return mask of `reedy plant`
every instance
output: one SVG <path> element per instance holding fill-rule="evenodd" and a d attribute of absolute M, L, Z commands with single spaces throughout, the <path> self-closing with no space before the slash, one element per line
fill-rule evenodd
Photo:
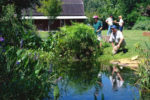
<path fill-rule="evenodd" d="M 140 50 L 140 53 L 139 51 L 141 58 L 141 64 L 139 66 L 137 71 L 138 73 L 139 78 L 138 83 L 142 89 L 150 90 L 150 48 L 147 43 L 145 43 L 146 47 L 146 49 L 140 48 L 139 46 Z"/>

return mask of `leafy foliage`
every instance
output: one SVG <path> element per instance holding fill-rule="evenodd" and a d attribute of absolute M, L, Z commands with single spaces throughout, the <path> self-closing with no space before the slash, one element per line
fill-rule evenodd
<path fill-rule="evenodd" d="M 149 5 L 150 1 L 148 0 L 93 0 L 95 1 L 91 0 L 85 0 L 85 4 L 84 8 L 85 7 L 86 14 L 89 18 L 90 17 L 94 15 L 99 15 L 102 21 L 105 21 L 107 17 L 111 14 L 114 16 L 114 19 L 118 19 L 118 16 L 121 15 L 122 15 L 125 22 L 125 24 L 127 28 L 131 28 L 134 24 L 138 18 L 139 17 L 142 15 L 143 16 L 150 16 L 147 11 L 146 9 Z M 105 24 L 107 23 L 104 23 L 104 26 L 106 26 Z M 145 14 L 146 13 L 148 14 Z"/>
<path fill-rule="evenodd" d="M 56 42 L 57 35 L 50 32 L 48 38 L 44 39 L 42 39 L 42 45 L 40 49 L 48 52 L 51 51 L 53 51 L 55 47 L 57 40 Z"/>
<path fill-rule="evenodd" d="M 95 34 L 92 28 L 86 25 L 82 24 L 75 23 L 74 25 L 70 26 L 66 26 L 61 28 L 60 30 L 61 31 L 56 34 L 58 34 L 58 38 L 56 46 L 54 49 L 55 50 L 55 54 L 58 54 L 58 56 L 63 56 L 72 57 L 76 58 L 81 59 L 84 57 L 91 57 L 95 55 L 96 55 L 96 51 L 98 50 L 98 42 Z"/>
<path fill-rule="evenodd" d="M 134 26 L 132 29 L 141 30 L 150 30 L 150 23 L 149 25 L 150 21 L 150 18 L 148 17 L 139 17 Z"/>
<path fill-rule="evenodd" d="M 18 18 L 21 17 L 21 13 L 22 9 L 30 8 L 31 6 L 31 8 L 35 5 L 39 3 L 39 0 L 0 0 L 0 14 L 2 10 L 3 5 L 4 6 L 10 5 L 14 4 L 16 8 L 15 11 L 18 16 L 17 15 Z"/>
<path fill-rule="evenodd" d="M 41 0 L 40 2 L 41 6 L 39 6 L 37 10 L 45 15 L 51 17 L 49 18 L 55 19 L 55 17 L 59 15 L 61 11 L 62 7 L 61 9 L 61 4 L 60 0 Z"/>
<path fill-rule="evenodd" d="M 23 46 L 27 48 L 38 48 L 40 47 L 40 43 L 42 42 L 40 38 L 36 35 L 36 28 L 33 26 L 31 21 L 29 20 L 25 20 L 19 21 L 19 19 L 17 19 L 15 15 L 15 10 L 13 9 L 15 9 L 14 5 L 8 5 L 5 7 L 3 7 L 2 14 L 2 16 L 0 16 L 1 20 L 0 26 L 1 28 L 0 27 L 0 32 L 5 39 L 5 45 L 16 46 L 16 47 L 20 47 L 22 48 Z"/>
<path fill-rule="evenodd" d="M 0 89 L 1 89 L 0 95 L 0 99 L 23 99 L 21 98 L 28 99 L 38 99 L 46 97 L 48 97 L 48 92 L 50 92 L 51 86 L 51 84 L 54 78 L 52 75 L 54 75 L 50 69 L 50 63 L 51 63 L 49 59 L 52 57 L 52 54 L 33 50 L 17 49 L 13 47 L 6 49 L 6 51 L 5 53 L 1 53 L 1 48 L 0 51 L 0 57 L 2 57 L 0 65 L 0 69 L 1 71 L 0 76 L 0 81 L 1 85 Z M 45 55 L 47 56 L 45 59 Z"/>
<path fill-rule="evenodd" d="M 91 85 L 94 85 L 96 81 L 97 75 L 100 69 L 99 66 L 100 68 L 100 62 L 97 62 L 96 59 L 89 59 L 85 61 L 73 61 L 73 62 L 65 60 L 60 60 L 58 64 L 58 62 L 55 62 L 56 69 L 59 74 L 59 75 L 63 77 L 64 81 L 61 82 L 64 84 L 62 88 L 64 88 L 61 90 L 63 90 L 67 91 L 66 90 L 65 88 L 69 85 L 71 88 L 75 90 L 75 93 L 83 93 L 85 92 L 93 86 Z"/>
<path fill-rule="evenodd" d="M 145 44 L 147 48 L 146 49 L 140 48 L 140 54 L 142 58 L 141 63 L 138 69 L 138 74 L 139 78 L 138 82 L 142 89 L 150 90 L 150 48 L 146 42 Z"/>
<path fill-rule="evenodd" d="M 32 21 L 30 20 L 25 20 L 19 21 L 19 19 L 15 16 L 15 9 L 14 5 L 8 5 L 3 7 L 2 13 L 0 17 L 1 21 L 0 26 L 0 60 L 0 72 L 1 70 L 0 77 L 0 84 L 1 84 L 0 88 L 1 90 L 0 95 L 0 99 L 4 100 L 7 99 L 17 99 L 19 100 L 23 98 L 24 99 L 36 100 L 37 99 L 43 99 L 44 97 L 48 97 L 48 94 L 51 90 L 51 86 L 52 82 L 55 77 L 53 77 L 54 73 L 50 70 L 51 61 L 53 57 L 53 53 L 49 52 L 43 52 L 47 50 L 47 49 L 42 50 L 42 47 L 44 44 L 41 38 L 38 37 L 37 34 L 35 27 L 32 25 Z M 48 48 L 48 44 L 46 44 L 47 46 Z"/>

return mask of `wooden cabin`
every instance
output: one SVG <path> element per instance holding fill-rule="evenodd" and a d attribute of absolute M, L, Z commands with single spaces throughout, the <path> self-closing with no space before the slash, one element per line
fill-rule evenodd
<path fill-rule="evenodd" d="M 62 11 L 60 15 L 61 16 L 57 16 L 54 22 L 52 23 L 54 24 L 49 24 L 49 20 L 50 21 L 48 17 L 43 15 L 43 14 L 36 11 L 36 9 L 29 10 L 29 9 L 23 11 L 24 15 L 25 14 L 24 18 L 27 19 L 32 19 L 38 30 L 44 30 L 42 31 L 52 30 L 56 30 L 60 27 L 64 26 L 65 25 L 71 25 L 72 22 L 83 22 L 88 18 L 85 15 L 84 11 L 84 7 L 83 0 L 61 0 L 62 2 Z M 32 17 L 31 15 L 32 13 Z"/>

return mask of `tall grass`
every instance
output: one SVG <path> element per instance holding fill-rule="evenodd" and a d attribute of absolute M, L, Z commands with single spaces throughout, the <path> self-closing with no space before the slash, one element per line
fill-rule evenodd
<path fill-rule="evenodd" d="M 147 43 L 145 43 L 146 47 L 147 48 L 142 49 L 144 48 L 140 48 L 140 53 L 139 53 L 142 59 L 141 60 L 141 64 L 139 65 L 138 72 L 139 79 L 138 82 L 142 89 L 150 90 L 150 45 L 149 47 Z"/>

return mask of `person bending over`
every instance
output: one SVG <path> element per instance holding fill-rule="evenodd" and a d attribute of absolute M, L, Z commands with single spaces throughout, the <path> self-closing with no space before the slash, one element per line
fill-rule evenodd
<path fill-rule="evenodd" d="M 113 50 L 112 51 L 113 55 L 114 53 L 115 55 L 120 48 L 124 49 L 126 44 L 125 39 L 124 41 L 124 37 L 121 31 L 117 30 L 116 26 L 114 25 L 112 25 L 111 28 L 112 32 L 110 36 L 109 42 L 112 43 Z"/>

